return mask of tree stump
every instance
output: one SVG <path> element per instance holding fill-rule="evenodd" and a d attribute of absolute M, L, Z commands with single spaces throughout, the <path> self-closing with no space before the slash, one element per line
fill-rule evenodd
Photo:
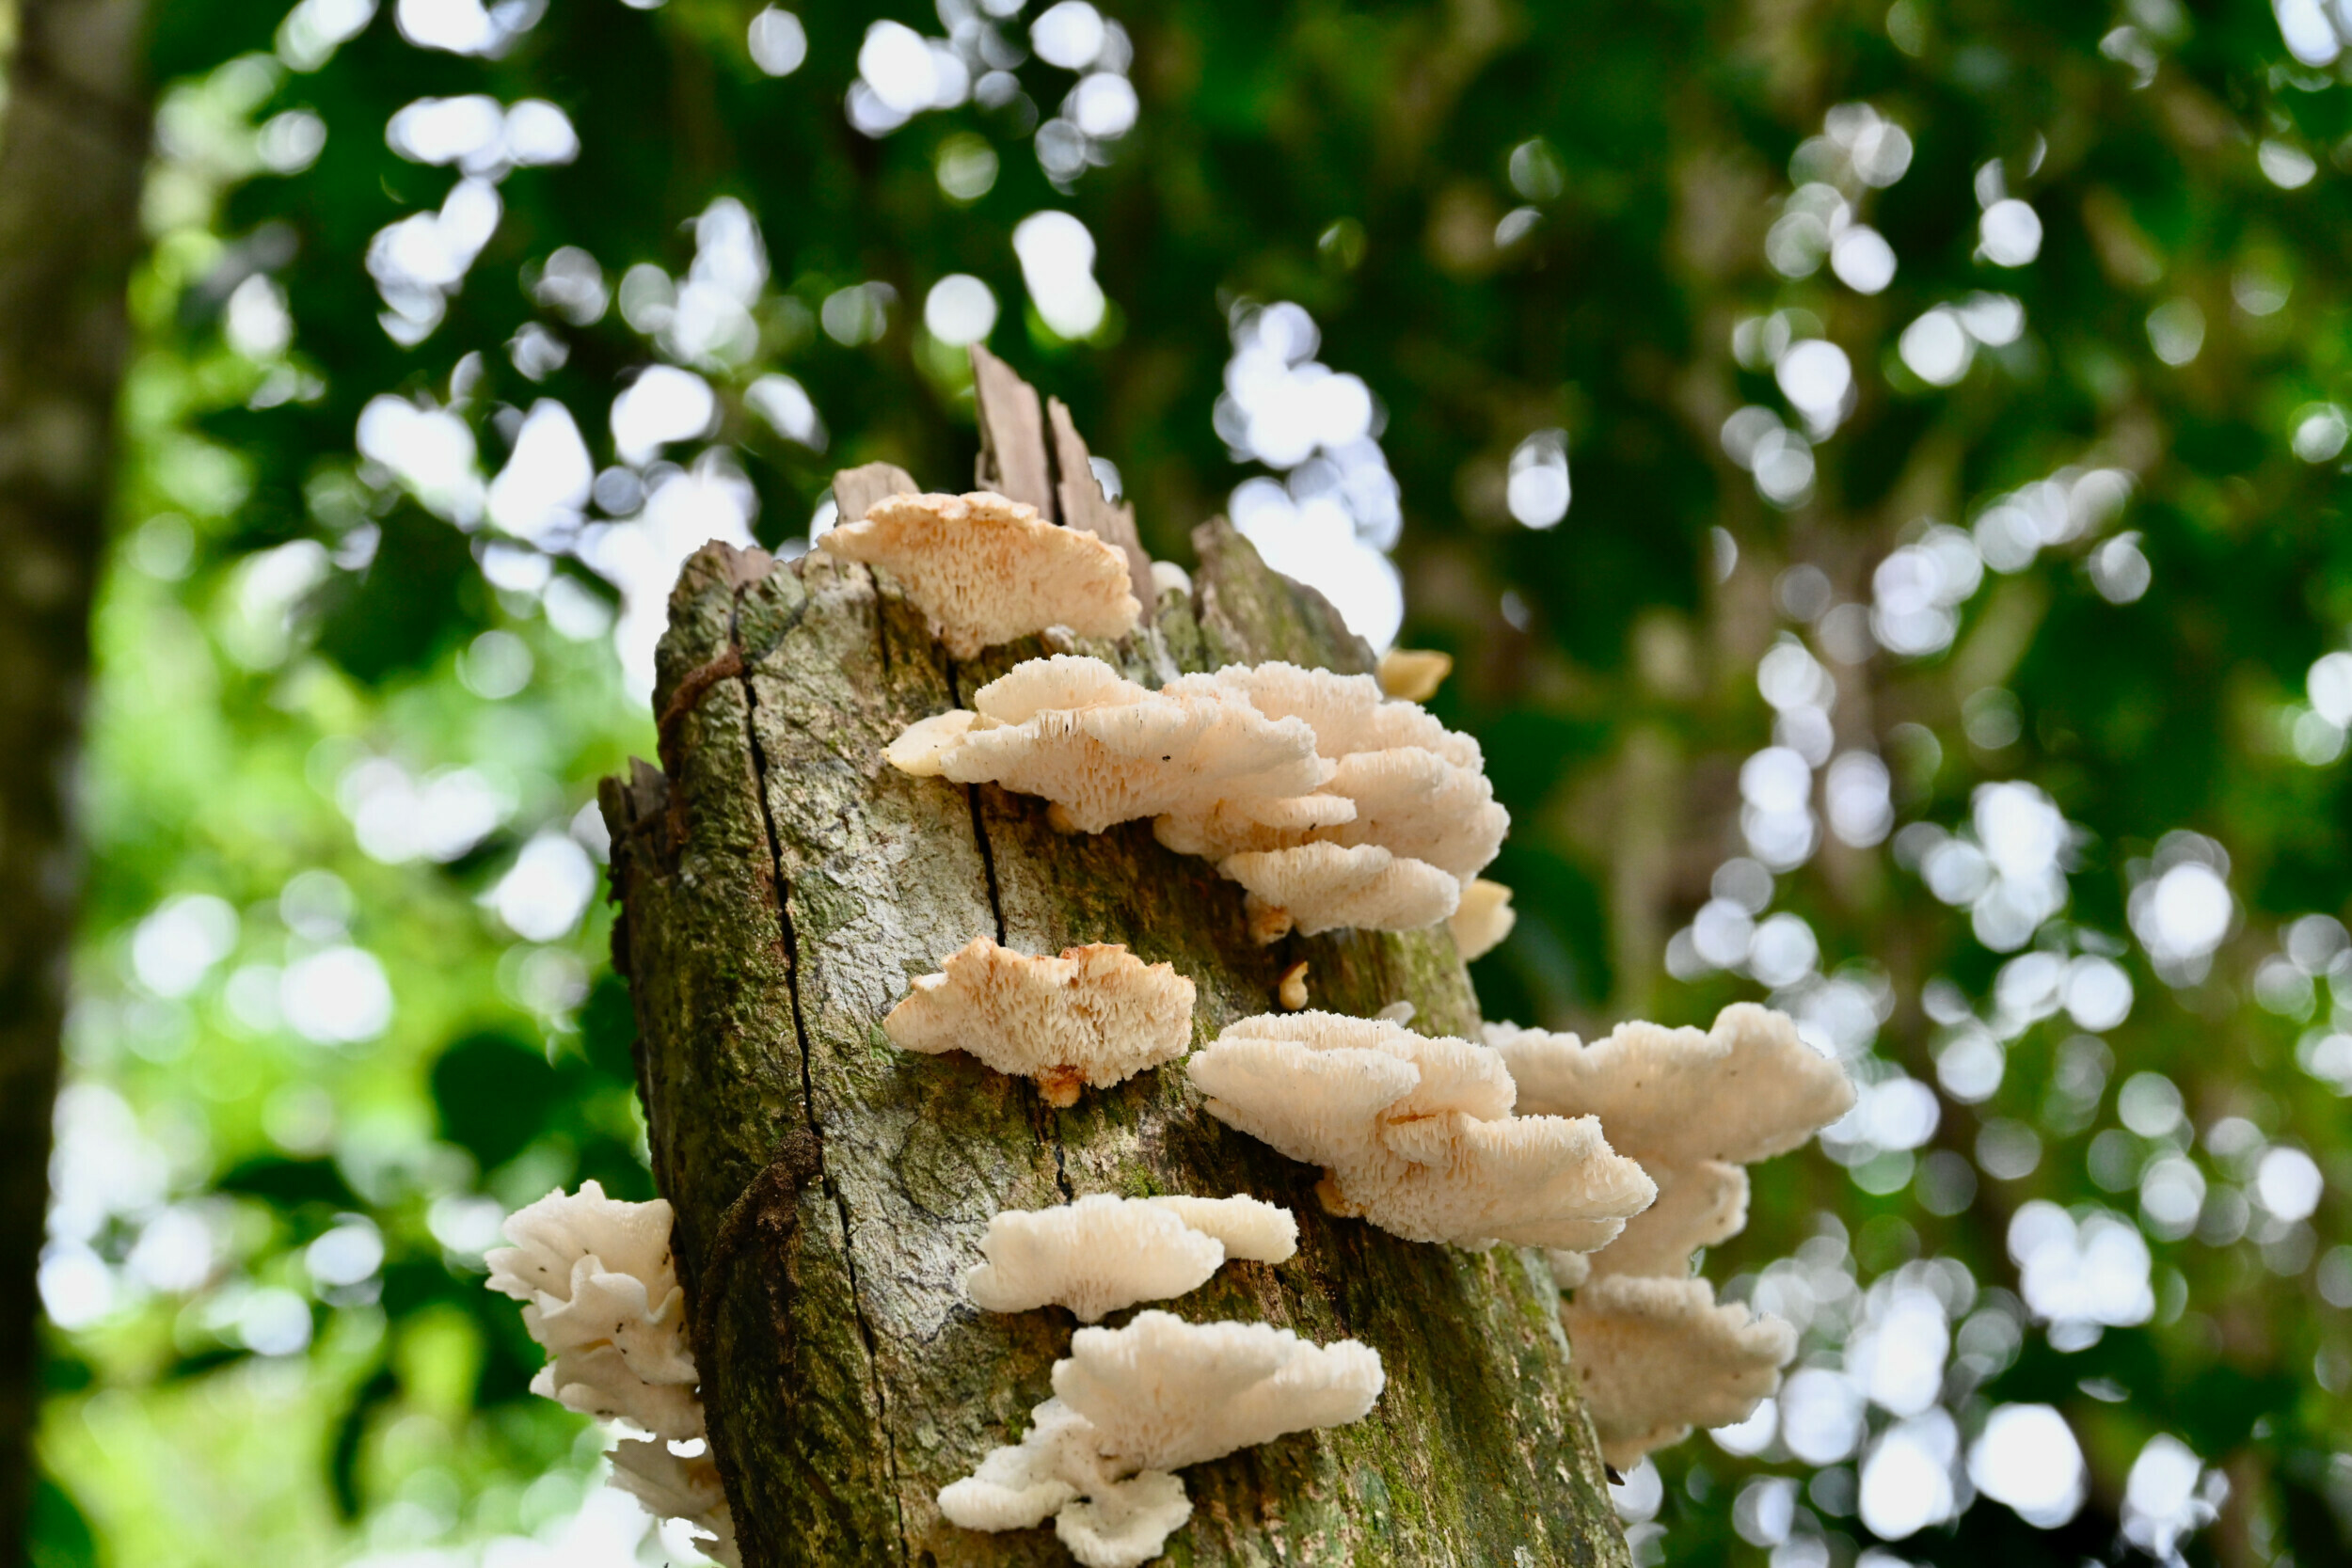
<path fill-rule="evenodd" d="M 1380 1352 L 1388 1389 L 1361 1423 L 1294 1435 L 1184 1471 L 1196 1513 L 1168 1544 L 1170 1563 L 1625 1564 L 1626 1550 L 1571 1371 L 1554 1289 L 1538 1254 L 1417 1244 L 1321 1210 L 1316 1172 L 1210 1118 L 1174 1063 L 1056 1111 L 1032 1087 L 963 1057 L 901 1053 L 879 1026 L 911 982 L 977 935 L 1040 954 L 1090 942 L 1119 942 L 1196 982 L 1195 1045 L 1237 1018 L 1272 1010 L 1283 969 L 1305 958 L 1315 1006 L 1360 1016 L 1408 1000 L 1423 1031 L 1473 1035 L 1477 1003 L 1448 933 L 1333 933 L 1259 948 L 1247 937 L 1240 887 L 1155 843 L 1145 821 L 1089 837 L 1051 832 L 1042 800 L 898 774 L 881 753 L 906 724 L 950 707 L 1046 644 L 1034 638 L 965 664 L 946 658 L 914 607 L 865 567 L 812 556 L 785 563 L 713 545 L 690 561 L 673 595 L 656 693 L 664 764 L 604 784 L 616 896 L 615 960 L 636 999 L 639 1069 L 658 1187 L 675 1205 L 678 1268 L 694 1307 L 708 1421 L 746 1565 L 1068 1563 L 1050 1529 L 972 1533 L 941 1517 L 935 1494 L 1023 1430 L 1076 1324 L 1062 1307 L 1002 1316 L 975 1308 L 960 1287 L 990 1216 L 1094 1193 L 1251 1195 L 1290 1207 L 1301 1226 L 1298 1257 L 1280 1266 L 1234 1261 L 1168 1308 L 1191 1321 L 1265 1321 L 1322 1342 L 1355 1337 Z M 1194 589 L 1163 593 L 1127 641 L 1076 645 L 1154 688 L 1181 673 L 1279 657 L 1357 673 L 1372 659 L 1325 600 L 1269 570 L 1221 519 L 1197 530 Z M 1044 483 L 1050 453 L 1032 412 L 1025 430 L 991 429 L 982 463 Z M 877 474 L 844 475 L 844 499 Z"/>

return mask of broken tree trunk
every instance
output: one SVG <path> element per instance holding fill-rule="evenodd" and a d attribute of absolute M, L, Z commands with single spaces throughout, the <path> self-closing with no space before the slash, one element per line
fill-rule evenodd
<path fill-rule="evenodd" d="M 1035 638 L 966 664 L 948 661 L 912 606 L 865 567 L 813 557 L 786 563 L 712 545 L 690 562 L 673 596 L 656 697 L 666 764 L 604 786 L 621 920 L 614 954 L 634 992 L 655 1177 L 677 1211 L 677 1263 L 707 1334 L 696 1347 L 711 1434 L 747 1565 L 1067 1563 L 1049 1528 L 990 1535 L 958 1529 L 938 1513 L 936 1492 L 1024 1429 L 1075 1324 L 1065 1309 L 983 1314 L 960 1287 L 990 1215 L 1093 1193 L 1253 1195 L 1290 1207 L 1301 1225 L 1299 1256 L 1282 1266 L 1231 1262 L 1200 1290 L 1165 1306 L 1189 1320 L 1267 1321 L 1321 1342 L 1356 1337 L 1380 1352 L 1390 1381 L 1368 1419 L 1299 1434 L 1184 1471 L 1196 1513 L 1168 1544 L 1173 1563 L 1624 1564 L 1627 1553 L 1572 1377 L 1549 1277 L 1536 1254 L 1415 1244 L 1320 1210 L 1313 1171 L 1209 1118 L 1175 1065 L 1052 1110 L 1031 1086 L 970 1060 L 900 1053 L 879 1028 L 910 982 L 977 935 L 1033 953 L 1104 940 L 1173 965 L 1197 983 L 1196 1044 L 1237 1018 L 1273 1009 L 1279 975 L 1303 958 L 1316 1006 L 1360 1016 L 1406 1000 L 1430 1033 L 1472 1033 L 1477 1003 L 1447 933 L 1339 933 L 1255 947 L 1245 931 L 1241 888 L 1158 845 L 1141 821 L 1092 837 L 1050 832 L 1041 800 L 897 774 L 881 752 L 907 723 L 967 702 L 976 687 L 1047 649 Z M 1193 592 L 1168 591 L 1123 643 L 1081 645 L 1146 685 L 1227 663 L 1278 658 L 1362 672 L 1370 656 L 1320 597 L 1273 574 L 1221 520 L 1199 529 Z M 1052 464 L 1029 392 L 1029 451 L 1010 451 L 1001 424 L 982 463 L 1046 486 Z M 845 474 L 843 496 L 904 478 Z"/>

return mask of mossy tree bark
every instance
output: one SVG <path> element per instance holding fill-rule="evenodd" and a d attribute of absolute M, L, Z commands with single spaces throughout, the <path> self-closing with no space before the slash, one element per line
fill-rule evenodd
<path fill-rule="evenodd" d="M 866 568 L 812 558 L 783 563 L 713 546 L 691 561 L 674 594 L 657 692 L 665 763 L 604 787 L 622 916 L 614 949 L 635 994 L 656 1180 L 676 1207 L 679 1268 L 707 1332 L 698 1350 L 714 1441 L 747 1565 L 1067 1562 L 1049 1528 L 993 1535 L 960 1530 L 938 1514 L 936 1491 L 1025 1428 L 1075 1323 L 1062 1308 L 1009 1316 L 978 1312 L 959 1286 L 991 1214 L 1094 1193 L 1248 1193 L 1291 1207 L 1302 1227 L 1299 1256 L 1279 1267 L 1240 1261 L 1168 1307 L 1191 1320 L 1267 1321 L 1320 1341 L 1356 1337 L 1381 1353 L 1388 1391 L 1362 1423 L 1295 1435 L 1183 1472 L 1197 1512 L 1169 1544 L 1170 1563 L 1623 1564 L 1627 1555 L 1572 1378 L 1549 1276 L 1535 1255 L 1414 1244 L 1321 1212 L 1310 1170 L 1207 1117 L 1179 1068 L 1161 1069 L 1063 1109 L 967 1058 L 901 1054 L 878 1025 L 914 978 L 979 934 L 1029 952 L 1115 941 L 1195 980 L 1198 1042 L 1237 1018 L 1272 1009 L 1281 971 L 1304 958 L 1316 1006 L 1360 1015 L 1405 999 L 1432 1032 L 1474 1030 L 1477 1003 L 1448 935 L 1340 933 L 1257 948 L 1245 933 L 1240 888 L 1157 845 L 1143 822 L 1090 837 L 1053 833 L 1041 800 L 897 774 L 881 752 L 906 723 L 963 703 L 979 684 L 1049 649 L 1035 639 L 965 665 L 947 660 L 914 609 Z M 1326 602 L 1276 575 L 1221 520 L 1200 529 L 1194 591 L 1167 593 L 1125 642 L 1083 645 L 1149 686 L 1187 671 L 1277 657 L 1358 672 L 1371 661 Z"/>

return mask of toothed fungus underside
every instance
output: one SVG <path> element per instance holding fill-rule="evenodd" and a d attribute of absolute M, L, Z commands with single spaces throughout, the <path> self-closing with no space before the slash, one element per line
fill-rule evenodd
<path fill-rule="evenodd" d="M 950 1522 L 981 1531 L 1030 1528 L 1054 1516 L 1057 1535 L 1086 1568 L 1133 1568 L 1157 1555 L 1192 1511 L 1181 1481 L 1169 1472 L 1308 1428 L 1344 1425 L 1367 1415 L 1386 1382 L 1378 1353 L 1352 1339 L 1321 1346 L 1266 1323 L 1187 1323 L 1163 1311 L 1146 1310 L 1120 1329 L 1082 1328 L 1073 1336 L 1071 1355 L 1053 1366 L 1054 1397 L 1033 1410 L 1033 1427 L 1019 1445 L 993 1449 L 972 1475 L 941 1490 L 938 1502 Z"/>
<path fill-rule="evenodd" d="M 701 1549 L 723 1564 L 736 1561 L 732 1524 L 715 1466 L 707 1450 L 690 1459 L 673 1452 L 670 1444 L 704 1438 L 704 1417 L 671 1245 L 673 1211 L 666 1199 L 639 1203 L 608 1198 L 597 1181 L 589 1179 L 575 1195 L 557 1190 L 509 1216 L 503 1230 L 513 1245 L 487 1252 L 488 1288 L 522 1302 L 524 1326 L 552 1358 L 531 1382 L 532 1391 L 599 1419 L 623 1421 L 651 1435 L 624 1440 L 613 1453 L 613 1482 L 662 1516 L 682 1519 L 707 1538 Z"/>
<path fill-rule="evenodd" d="M 896 578 L 952 657 L 968 660 L 985 648 L 1058 626 L 1087 637 L 1120 638 L 1133 629 L 1142 608 L 1131 591 L 1128 566 L 1122 551 L 1088 531 L 1062 527 L 1041 517 L 1033 507 L 986 492 L 964 495 L 908 494 L 890 496 L 871 507 L 863 519 L 846 520 L 818 538 L 817 547 L 829 555 L 883 568 Z"/>
<path fill-rule="evenodd" d="M 1585 1380 L 1588 1405 L 1611 1464 L 1629 1465 L 1652 1448 L 1677 1441 L 1693 1426 L 1744 1420 L 1757 1400 L 1772 1392 L 1795 1342 L 1786 1324 L 1714 1303 L 1710 1286 L 1691 1276 L 1694 1252 L 1735 1236 L 1745 1224 L 1750 1183 L 1743 1164 L 1792 1149 L 1851 1107 L 1854 1090 L 1841 1067 L 1803 1042 L 1788 1016 L 1750 1003 L 1725 1007 L 1708 1032 L 1630 1022 L 1588 1047 L 1572 1036 L 1489 1023 L 1485 1035 L 1518 1081 L 1522 1108 L 1598 1117 L 1614 1148 L 1638 1161 L 1658 1187 L 1658 1200 L 1590 1258 L 1557 1253 L 1550 1259 L 1556 1282 L 1576 1294 L 1562 1312 Z"/>
<path fill-rule="evenodd" d="M 1385 698 L 1375 679 L 1272 662 L 1180 677 L 1154 692 L 1127 680 L 1098 659 L 1058 656 L 1025 662 L 975 694 L 973 706 L 911 724 L 884 753 L 902 771 L 968 784 L 985 782 L 1053 801 L 1052 821 L 1069 831 L 1098 832 L 1120 821 L 1152 817 L 1155 836 L 1170 849 L 1216 862 L 1220 873 L 1247 888 L 1253 932 L 1264 942 L 1296 929 L 1417 929 L 1454 914 L 1468 880 L 1495 856 L 1509 823 L 1486 777 L 1477 742 L 1446 728 L 1415 704 Z"/>
<path fill-rule="evenodd" d="M 1106 1089 L 1147 1069 L 1183 1054 L 1189 1043 L 1195 986 L 1167 963 L 1146 964 L 1121 945 L 1099 943 L 1067 949 L 1058 958 L 1025 955 L 979 937 L 942 961 L 942 971 L 914 979 L 909 994 L 883 1020 L 884 1033 L 901 1049 L 931 1055 L 961 1050 L 999 1072 L 1033 1079 L 1048 1104 L 1074 1104 L 1082 1085 Z"/>
<path fill-rule="evenodd" d="M 1045 1211 L 1002 1212 L 993 1217 L 980 1247 L 987 1260 L 965 1274 L 966 1293 L 984 1310 L 1021 1312 L 1054 1303 L 1066 1307 L 1086 1323 L 1137 1302 L 1176 1297 L 1202 1285 L 1230 1256 L 1281 1262 L 1295 1252 L 1296 1226 L 1288 1212 L 1248 1197 L 1134 1199 L 1096 1194 Z"/>
<path fill-rule="evenodd" d="M 1637 1164 L 1613 1152 L 1597 1118 L 1513 1116 L 1516 1088 L 1498 1053 L 1459 1039 L 1424 1037 L 1392 1022 L 1311 1011 L 1244 1019 L 1189 1059 L 1188 1071 L 1212 1115 L 1291 1157 L 1326 1168 L 1319 1194 L 1331 1212 L 1358 1216 L 1408 1240 L 1483 1247 L 1495 1242 L 1586 1251 L 1605 1244 L 1656 1196 Z"/>

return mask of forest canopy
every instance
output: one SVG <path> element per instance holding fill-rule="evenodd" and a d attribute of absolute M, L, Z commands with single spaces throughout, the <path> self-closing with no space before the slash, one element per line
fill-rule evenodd
<path fill-rule="evenodd" d="M 1751 1223 L 1708 1273 L 1803 1336 L 1785 1388 L 1749 1421 L 1660 1451 L 1613 1490 L 1638 1564 L 2322 1563 L 2352 1560 L 2352 644 L 2345 254 L 2352 245 L 2352 21 L 2328 5 L 1420 1 L 1031 0 L 761 8 L 743 0 L 171 0 L 149 18 L 156 108 L 82 806 L 88 859 L 40 1293 L 47 1315 L 36 1563 L 593 1564 L 684 1560 L 601 1476 L 598 1431 L 526 1390 L 539 1354 L 483 1276 L 503 1216 L 561 1184 L 651 1197 L 627 992 L 611 972 L 596 781 L 655 751 L 650 659 L 679 563 L 708 538 L 794 556 L 833 523 L 832 474 L 885 460 L 938 491 L 971 487 L 974 343 L 1069 404 L 1154 556 L 1186 564 L 1192 526 L 1218 514 L 1370 640 L 1454 657 L 1432 710 L 1478 739 L 1513 829 L 1491 875 L 1514 888 L 1517 928 L 1472 970 L 1486 1018 L 1595 1035 L 1631 1016 L 1700 1025 L 1741 999 L 1783 1007 L 1861 1090 L 1818 1148 L 1757 1169 Z"/>

